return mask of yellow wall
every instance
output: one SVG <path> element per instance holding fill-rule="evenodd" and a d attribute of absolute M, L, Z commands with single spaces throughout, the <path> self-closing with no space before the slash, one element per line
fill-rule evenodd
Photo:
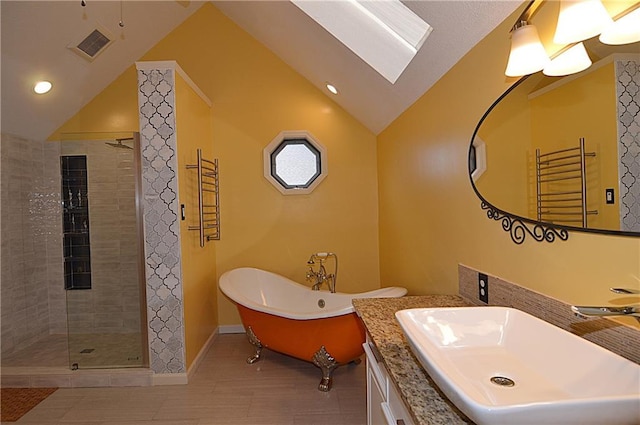
<path fill-rule="evenodd" d="M 618 164 L 616 96 L 614 63 L 612 62 L 532 99 L 531 104 L 533 147 L 538 147 L 544 152 L 577 147 L 580 138 L 585 138 L 585 152 L 596 152 L 596 157 L 586 157 L 587 173 L 587 190 L 588 210 L 598 210 L 598 215 L 588 215 L 588 227 L 620 230 L 619 203 L 611 205 L 605 204 L 605 188 L 614 188 L 618 197 Z M 579 99 L 579 102 L 572 102 L 567 106 L 567 99 Z M 574 180 L 570 187 L 577 185 Z"/>
<path fill-rule="evenodd" d="M 347 292 L 365 291 L 384 285 L 404 285 L 414 294 L 457 292 L 457 263 L 463 263 L 568 302 L 583 304 L 600 303 L 610 299 L 608 286 L 640 286 L 640 240 L 635 238 L 572 233 L 568 242 L 540 243 L 529 240 L 517 247 L 497 223 L 487 219 L 469 183 L 467 168 L 468 145 L 477 121 L 496 98 L 514 82 L 503 77 L 509 46 L 508 30 L 517 17 L 517 12 L 480 43 L 430 90 L 378 137 L 376 150 L 376 137 L 328 98 L 223 15 L 211 3 L 206 4 L 147 53 L 141 60 L 175 60 L 213 102 L 212 132 L 214 156 L 220 159 L 221 178 L 222 240 L 216 243 L 216 275 L 235 267 L 254 266 L 274 271 L 303 282 L 306 260 L 311 252 L 331 250 L 340 256 L 339 290 Z M 262 177 L 262 150 L 281 130 L 308 130 L 328 149 L 329 175 L 311 195 L 283 196 Z M 87 119 L 118 111 L 137 120 L 135 71 L 131 67 L 63 127 L 65 131 L 105 131 L 104 123 Z M 220 325 L 240 323 L 234 308 L 223 296 L 218 297 Z M 136 125 L 114 125 L 113 131 L 138 129 Z"/>
<path fill-rule="evenodd" d="M 61 140 L 66 138 L 63 133 L 104 132 L 139 132 L 138 111 L 137 76 L 134 64 L 122 74 L 51 135 L 47 140 Z"/>
<path fill-rule="evenodd" d="M 205 248 L 200 247 L 199 232 L 187 230 L 189 225 L 198 225 L 198 191 L 196 170 L 186 169 L 186 165 L 197 164 L 197 149 L 201 148 L 203 158 L 213 160 L 213 145 L 211 109 L 184 79 L 176 72 L 176 139 L 178 143 L 178 169 L 179 203 L 185 205 L 185 220 L 180 222 L 181 247 L 185 334 L 186 361 L 188 368 L 218 326 L 217 315 L 216 262 L 214 242 L 205 243 Z M 207 194 L 207 200 L 212 196 Z"/>
<path fill-rule="evenodd" d="M 308 259 L 312 252 L 331 251 L 338 254 L 340 263 L 337 287 L 342 292 L 359 292 L 379 288 L 378 231 L 375 136 L 324 94 L 222 14 L 208 2 L 142 57 L 143 61 L 175 60 L 213 103 L 212 122 L 213 156 L 220 160 L 221 208 L 221 240 L 210 244 L 215 245 L 216 265 L 209 271 L 213 277 L 236 267 L 251 266 L 274 271 L 303 283 Z M 263 177 L 262 149 L 282 130 L 308 130 L 328 151 L 328 177 L 309 195 L 284 196 Z M 106 126 L 116 132 L 121 126 L 99 119 L 106 114 L 129 117 L 130 130 L 137 130 L 137 87 L 135 70 L 132 66 L 57 132 L 104 131 Z M 235 307 L 223 296 L 218 296 L 219 324 L 240 324 Z M 191 312 L 189 289 L 185 286 L 187 333 L 200 331 L 191 329 L 189 322 L 205 305 L 201 304 Z M 188 336 L 187 344 L 203 336 Z M 187 345 L 187 357 L 194 351 Z M 192 296 L 203 295 L 198 289 Z"/>
<path fill-rule="evenodd" d="M 381 280 L 383 285 L 396 284 L 406 285 L 412 293 L 455 293 L 457 289 L 456 264 L 462 263 L 567 302 L 582 304 L 603 303 L 615 297 L 607 290 L 611 285 L 640 287 L 640 238 L 571 233 L 568 242 L 540 243 L 529 238 L 520 246 L 515 245 L 499 223 L 488 219 L 470 185 L 467 173 L 467 153 L 471 136 L 477 122 L 488 107 L 513 81 L 504 77 L 509 47 L 509 29 L 518 16 L 516 12 L 468 53 L 460 62 L 378 137 L 378 168 L 380 207 Z"/>
<path fill-rule="evenodd" d="M 310 253 L 331 250 L 339 255 L 340 267 L 337 284 L 340 291 L 357 292 L 379 288 L 377 213 L 376 160 L 375 136 L 332 101 L 211 5 L 206 4 L 145 55 L 144 60 L 176 60 L 187 73 L 213 102 L 213 127 L 214 155 L 220 160 L 221 208 L 221 241 L 215 242 L 218 275 L 235 267 L 252 266 L 276 272 L 303 283 Z M 328 156 L 328 176 L 310 195 L 284 196 L 263 177 L 262 150 L 282 130 L 307 130 L 326 147 Z M 241 323 L 234 307 L 222 294 L 219 298 L 219 316 L 221 325 Z"/>

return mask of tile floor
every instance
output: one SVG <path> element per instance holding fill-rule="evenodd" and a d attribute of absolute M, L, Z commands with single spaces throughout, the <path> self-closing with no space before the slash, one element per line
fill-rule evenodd
<path fill-rule="evenodd" d="M 50 335 L 23 349 L 10 355 L 2 355 L 2 367 L 25 367 L 35 365 L 42 367 L 69 367 L 69 363 L 78 363 L 80 369 L 91 368 L 134 367 L 142 367 L 141 334 L 130 333 L 128 334 L 92 334 Z M 86 354 L 82 350 L 90 350 Z"/>
<path fill-rule="evenodd" d="M 252 365 L 246 364 L 245 358 L 254 352 L 243 333 L 219 335 L 188 385 L 170 386 L 108 388 L 80 388 L 60 389 L 18 421 L 19 424 L 130 425 L 211 425 L 215 424 L 276 425 L 356 425 L 366 424 L 366 397 L 365 362 L 343 366 L 335 370 L 332 390 L 326 394 L 317 390 L 321 375 L 316 366 L 264 349 L 262 360 Z"/>
<path fill-rule="evenodd" d="M 50 335 L 23 349 L 9 355 L 3 354 L 1 363 L 3 367 L 24 367 L 36 365 L 40 367 L 69 367 L 68 340 L 66 333 L 65 335 Z"/>

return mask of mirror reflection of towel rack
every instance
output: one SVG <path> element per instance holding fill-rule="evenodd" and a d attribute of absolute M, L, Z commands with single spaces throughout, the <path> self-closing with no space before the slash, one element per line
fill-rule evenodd
<path fill-rule="evenodd" d="M 538 221 L 557 223 L 580 223 L 582 227 L 587 227 L 587 216 L 598 214 L 598 210 L 587 210 L 587 201 L 586 157 L 596 157 L 595 152 L 585 152 L 585 141 L 582 137 L 578 147 L 559 150 L 545 153 L 541 153 L 540 149 L 536 149 L 536 159 L 537 217 Z"/>
<path fill-rule="evenodd" d="M 206 242 L 220 239 L 220 220 L 219 197 L 219 183 L 218 162 L 217 158 L 212 161 L 202 158 L 202 150 L 197 148 L 197 164 L 187 165 L 186 169 L 193 169 L 197 170 L 198 191 L 199 221 L 197 226 L 193 225 L 188 226 L 188 230 L 198 230 L 200 238 L 200 246 L 204 247 Z"/>

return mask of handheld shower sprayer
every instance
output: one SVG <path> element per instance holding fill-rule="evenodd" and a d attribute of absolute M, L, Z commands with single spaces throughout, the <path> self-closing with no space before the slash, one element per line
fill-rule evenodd
<path fill-rule="evenodd" d="M 312 289 L 315 290 L 319 290 L 321 285 L 325 282 L 327 282 L 329 289 L 334 294 L 336 290 L 336 284 L 338 265 L 337 255 L 335 253 L 327 252 L 319 252 L 311 255 L 307 263 L 309 269 L 306 275 L 306 280 L 314 282 Z M 328 258 L 334 258 L 334 272 L 331 274 L 327 274 L 324 264 Z M 313 267 L 316 263 L 317 260 L 319 263 L 319 267 L 317 272 L 314 271 Z"/>

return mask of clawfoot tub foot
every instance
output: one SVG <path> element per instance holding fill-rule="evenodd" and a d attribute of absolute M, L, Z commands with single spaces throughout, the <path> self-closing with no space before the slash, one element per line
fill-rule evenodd
<path fill-rule="evenodd" d="M 256 350 L 255 353 L 247 358 L 246 361 L 248 364 L 252 364 L 260 360 L 261 354 L 263 348 L 262 344 L 255 334 L 250 326 L 247 329 L 246 334 L 250 343 L 254 346 Z"/>
<path fill-rule="evenodd" d="M 322 347 L 313 355 L 313 362 L 316 366 L 320 368 L 322 372 L 322 378 L 317 389 L 324 392 L 328 392 L 331 388 L 332 380 L 332 373 L 335 368 L 339 365 L 335 360 L 326 350 L 324 346 L 320 346 Z"/>

